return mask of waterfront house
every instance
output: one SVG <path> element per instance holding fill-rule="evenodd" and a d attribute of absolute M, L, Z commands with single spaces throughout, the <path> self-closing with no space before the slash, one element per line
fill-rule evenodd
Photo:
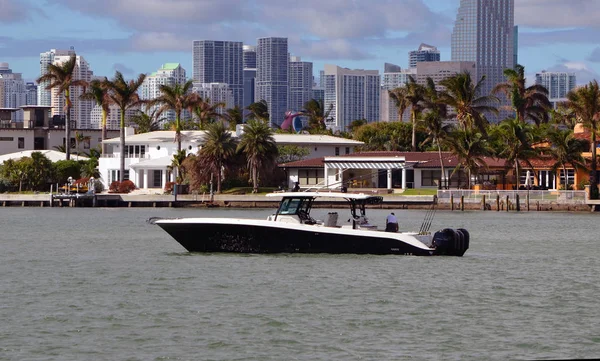
<path fill-rule="evenodd" d="M 455 172 L 459 159 L 450 152 L 442 152 L 445 173 L 443 177 L 439 152 L 415 152 L 375 151 L 336 156 L 327 156 L 302 160 L 278 165 L 286 172 L 289 188 L 293 187 L 297 182 L 302 189 L 340 189 L 344 186 L 348 189 L 379 189 L 391 192 L 395 189 L 429 188 L 436 189 L 443 187 L 465 189 L 470 183 L 473 189 L 513 190 L 526 185 L 551 190 L 558 190 L 565 181 L 562 171 L 559 178 L 552 170 L 553 160 L 547 157 L 531 160 L 532 168 L 524 162 L 520 162 L 520 174 L 518 183 L 514 175 L 515 169 L 503 159 L 485 157 L 477 175 L 472 175 L 470 180 L 467 172 L 459 167 Z M 571 165 L 567 165 L 567 176 L 570 184 L 577 184 L 582 178 L 581 171 L 576 172 Z M 526 180 L 529 173 L 530 180 Z"/>
<path fill-rule="evenodd" d="M 50 150 L 65 146 L 66 141 L 65 136 L 65 122 L 64 117 L 58 116 L 50 117 L 50 111 L 52 107 L 46 106 L 29 105 L 20 107 L 24 112 L 24 122 L 18 122 L 11 121 L 10 114 L 19 110 L 18 108 L 0 108 L 0 155 L 29 150 Z M 70 144 L 72 150 L 77 152 L 75 139 L 76 133 L 80 133 L 85 137 L 85 141 L 80 145 L 80 151 L 89 153 L 89 149 L 98 147 L 102 143 L 101 134 L 101 129 L 71 129 Z M 108 130 L 108 137 L 115 137 L 119 135 L 119 130 Z M 129 132 L 133 133 L 133 129 L 129 128 Z"/>
<path fill-rule="evenodd" d="M 158 131 L 147 133 L 127 135 L 125 141 L 125 179 L 132 180 L 139 189 L 153 189 L 157 191 L 162 191 L 167 183 L 175 180 L 169 169 L 173 162 L 173 156 L 177 150 L 174 131 Z M 277 133 L 272 135 L 278 145 L 292 145 L 308 149 L 309 153 L 308 158 L 353 154 L 355 147 L 364 144 L 354 140 L 325 135 L 295 134 L 281 134 Z M 107 146 L 107 153 L 103 154 L 99 162 L 99 170 L 106 188 L 113 182 L 119 179 L 121 150 L 119 137 L 104 141 Z M 189 154 L 196 154 L 202 146 L 202 141 L 205 131 L 182 131 L 182 149 Z M 237 131 L 232 133 L 233 138 L 239 138 L 243 133 L 243 127 L 238 126 Z"/>

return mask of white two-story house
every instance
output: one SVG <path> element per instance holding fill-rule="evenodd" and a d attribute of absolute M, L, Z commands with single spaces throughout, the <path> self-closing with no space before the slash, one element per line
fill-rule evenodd
<path fill-rule="evenodd" d="M 143 134 L 127 135 L 125 141 L 125 179 L 132 180 L 139 189 L 164 189 L 167 182 L 174 181 L 174 177 L 169 170 L 173 162 L 173 157 L 177 150 L 174 131 L 157 131 Z M 308 158 L 345 155 L 353 153 L 356 147 L 364 143 L 344 138 L 322 135 L 298 134 L 272 134 L 278 145 L 291 145 L 305 148 L 309 150 Z M 103 155 L 99 162 L 99 170 L 106 189 L 114 181 L 119 179 L 121 149 L 119 137 L 104 141 L 108 146 L 107 154 Z M 205 131 L 182 131 L 182 150 L 186 150 L 187 154 L 196 154 L 202 146 L 202 141 Z M 233 138 L 240 138 L 243 132 L 243 127 L 238 127 L 237 131 L 232 134 Z"/>

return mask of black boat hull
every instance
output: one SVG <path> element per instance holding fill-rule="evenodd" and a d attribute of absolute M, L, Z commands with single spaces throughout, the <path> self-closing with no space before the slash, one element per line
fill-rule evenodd
<path fill-rule="evenodd" d="M 244 253 L 318 253 L 341 254 L 370 254 L 435 255 L 435 250 L 424 247 L 418 247 L 394 238 L 381 236 L 385 232 L 356 231 L 343 233 L 336 232 L 324 227 L 305 229 L 294 229 L 294 227 L 275 227 L 256 224 L 252 225 L 244 224 L 183 223 L 156 222 L 161 227 L 190 252 L 221 252 Z"/>

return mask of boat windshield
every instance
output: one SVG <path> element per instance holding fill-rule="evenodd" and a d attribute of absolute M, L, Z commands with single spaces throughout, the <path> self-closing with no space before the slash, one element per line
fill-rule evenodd
<path fill-rule="evenodd" d="M 297 214 L 301 212 L 307 214 L 309 214 L 312 203 L 312 198 L 286 198 L 283 199 L 279 208 L 278 214 L 283 215 L 293 215 Z"/>

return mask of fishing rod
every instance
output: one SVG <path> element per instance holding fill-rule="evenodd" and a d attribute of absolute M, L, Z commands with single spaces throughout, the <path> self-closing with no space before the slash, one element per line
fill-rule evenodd
<path fill-rule="evenodd" d="M 434 200 L 431 206 L 426 213 L 425 217 L 420 229 L 419 234 L 425 234 L 429 232 L 432 222 L 435 216 L 436 210 L 437 200 L 437 196 L 434 196 Z"/>

